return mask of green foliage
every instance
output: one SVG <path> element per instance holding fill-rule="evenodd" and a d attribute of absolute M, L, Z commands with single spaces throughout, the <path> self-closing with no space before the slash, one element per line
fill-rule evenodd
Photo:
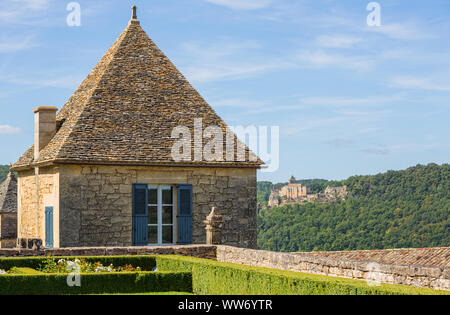
<path fill-rule="evenodd" d="M 283 206 L 261 211 L 258 218 L 258 246 L 262 249 L 278 251 L 349 250 L 434 247 L 450 245 L 450 164 L 419 166 L 402 171 L 391 171 L 373 176 L 354 176 L 342 182 L 349 189 L 349 198 L 345 201 L 335 203 L 317 204 L 309 203 Z"/>
<path fill-rule="evenodd" d="M 103 258 L 117 263 L 116 258 L 123 263 L 129 257 L 129 262 L 138 260 L 142 266 L 153 266 L 156 262 L 159 272 L 86 273 L 81 273 L 81 287 L 68 287 L 66 274 L 31 274 L 30 267 L 12 267 L 16 270 L 22 271 L 22 274 L 0 275 L 0 295 L 26 295 L 83 294 L 98 294 L 168 292 L 192 292 L 198 294 L 263 295 L 292 294 L 428 294 L 448 294 L 448 292 L 397 285 L 383 285 L 372 287 L 363 281 L 285 271 L 225 263 L 209 260 L 190 257 L 174 256 L 112 256 L 108 257 L 88 257 L 96 261 Z M 46 258 L 0 258 L 0 269 L 15 263 L 34 266 L 46 261 Z"/>
<path fill-rule="evenodd" d="M 9 166 L 7 165 L 0 165 L 0 183 L 2 183 L 6 178 L 9 171 Z"/>
<path fill-rule="evenodd" d="M 175 291 L 192 292 L 192 278 L 190 273 L 176 272 L 139 272 L 137 273 L 127 272 L 121 273 L 81 273 L 81 286 L 68 287 L 67 282 L 67 275 L 58 274 L 38 275 L 0 275 L 0 295 L 38 295 L 83 294 L 122 293 L 156 292 Z"/>
<path fill-rule="evenodd" d="M 285 271 L 220 262 L 190 257 L 172 256 L 155 256 L 159 270 L 192 272 L 192 285 L 194 294 L 209 295 L 329 295 L 377 295 L 424 294 L 448 294 L 448 292 L 428 289 L 423 289 L 400 285 L 390 285 L 384 284 L 374 287 L 370 286 L 364 281 L 308 274 L 296 272 Z"/>
<path fill-rule="evenodd" d="M 151 256 L 88 256 L 86 257 L 0 257 L 0 269 L 9 270 L 14 267 L 26 267 L 38 270 L 42 270 L 48 272 L 53 272 L 50 270 L 56 270 L 58 265 L 57 262 L 61 259 L 69 259 L 73 260 L 78 258 L 92 264 L 100 262 L 104 266 L 114 265 L 115 266 L 122 266 L 129 265 L 139 267 L 144 271 L 152 271 L 156 266 L 156 260 Z"/>
<path fill-rule="evenodd" d="M 112 263 L 108 266 L 104 266 L 100 261 L 92 262 L 88 261 L 84 258 L 66 259 L 55 259 L 49 258 L 45 260 L 39 269 L 41 272 L 48 273 L 69 273 L 75 270 L 76 266 L 78 266 L 80 272 L 84 273 L 103 272 L 138 272 L 142 270 L 139 266 L 135 267 L 129 264 L 123 266 L 115 267 Z"/>

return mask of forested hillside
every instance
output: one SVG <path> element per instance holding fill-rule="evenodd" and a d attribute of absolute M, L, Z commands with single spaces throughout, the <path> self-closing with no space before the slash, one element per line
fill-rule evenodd
<path fill-rule="evenodd" d="M 349 199 L 335 203 L 290 205 L 269 209 L 261 209 L 258 220 L 259 227 L 258 244 L 261 249 L 280 251 L 341 250 L 364 249 L 377 249 L 415 247 L 450 246 L 450 164 L 419 166 L 402 171 L 392 171 L 372 176 L 355 176 L 341 182 L 349 188 Z"/>
<path fill-rule="evenodd" d="M 0 165 L 0 183 L 4 181 L 5 180 L 7 175 L 9 171 L 9 166 L 7 165 Z"/>

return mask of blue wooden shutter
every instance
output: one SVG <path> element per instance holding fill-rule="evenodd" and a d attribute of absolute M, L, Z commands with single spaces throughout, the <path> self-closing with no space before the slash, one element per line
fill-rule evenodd
<path fill-rule="evenodd" d="M 48 248 L 53 248 L 54 244 L 53 235 L 53 207 L 45 207 L 45 247 Z"/>
<path fill-rule="evenodd" d="M 192 215 L 193 211 L 192 192 L 192 185 L 178 185 L 178 212 L 177 216 L 178 230 L 178 244 L 192 244 L 193 224 Z"/>
<path fill-rule="evenodd" d="M 148 186 L 145 184 L 133 184 L 133 242 L 133 246 L 144 246 L 148 245 Z"/>

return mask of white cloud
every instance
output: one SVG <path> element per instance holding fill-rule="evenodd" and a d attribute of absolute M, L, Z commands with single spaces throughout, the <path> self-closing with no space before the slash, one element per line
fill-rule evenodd
<path fill-rule="evenodd" d="M 332 54 L 322 51 L 302 51 L 297 57 L 302 63 L 303 61 L 303 66 L 310 67 L 316 67 L 321 68 L 332 67 L 345 68 L 354 70 L 359 71 L 366 71 L 370 70 L 374 67 L 375 63 L 374 59 L 367 56 L 352 56 L 336 54 Z"/>
<path fill-rule="evenodd" d="M 238 79 L 245 78 L 287 66 L 285 62 L 269 58 L 262 55 L 260 50 L 261 44 L 255 41 L 240 41 L 225 39 L 213 43 L 204 43 L 194 42 L 184 43 L 182 47 L 184 51 L 183 57 L 189 62 L 186 66 L 182 67 L 182 71 L 190 81 L 197 82 L 209 82 L 226 79 Z"/>
<path fill-rule="evenodd" d="M 316 44 L 321 47 L 328 48 L 348 48 L 353 46 L 361 41 L 361 38 L 351 36 L 343 35 L 321 35 L 323 36 L 319 36 L 316 40 Z"/>
<path fill-rule="evenodd" d="M 26 37 L 28 38 L 25 38 L 21 41 L 1 40 L 0 41 L 0 53 L 4 53 L 11 52 L 19 51 L 31 48 L 37 46 L 37 44 L 33 43 L 31 37 Z"/>
<path fill-rule="evenodd" d="M 213 105 L 213 107 L 227 107 L 252 108 L 259 107 L 265 105 L 265 103 L 263 102 L 248 100 L 249 99 L 230 98 L 232 99 L 227 99 L 215 101 L 210 101 L 211 105 Z"/>
<path fill-rule="evenodd" d="M 64 88 L 71 89 L 75 88 L 80 85 L 80 84 L 84 78 L 82 75 L 66 75 L 68 76 L 53 77 L 55 78 L 41 77 L 42 78 L 27 76 L 26 78 L 22 77 L 14 76 L 4 76 L 0 77 L 0 81 L 7 82 L 12 84 L 29 86 L 42 88 L 43 87 Z"/>
<path fill-rule="evenodd" d="M 368 27 L 367 30 L 383 34 L 393 39 L 408 40 L 417 40 L 421 39 L 430 38 L 431 36 L 418 29 L 417 25 L 413 23 L 394 23 L 392 24 L 382 25 L 378 27 Z"/>
<path fill-rule="evenodd" d="M 450 85 L 447 80 L 442 80 L 444 82 L 439 82 L 440 80 L 432 78 L 419 77 L 405 76 L 398 76 L 400 77 L 395 77 L 391 79 L 389 85 L 390 87 L 406 89 L 430 90 L 437 91 L 450 91 Z"/>
<path fill-rule="evenodd" d="M 260 9 L 268 7 L 272 2 L 272 0 L 204 0 L 207 2 L 227 7 L 232 9 L 251 10 Z"/>
<path fill-rule="evenodd" d="M 17 127 L 15 127 L 8 125 L 0 125 L 0 134 L 17 134 L 21 132 L 21 129 Z"/>
<path fill-rule="evenodd" d="M 37 17 L 39 22 L 43 21 L 42 18 L 46 11 L 49 7 L 51 0 L 2 0 L 0 4 L 0 23 L 32 24 L 36 23 L 36 19 Z"/>

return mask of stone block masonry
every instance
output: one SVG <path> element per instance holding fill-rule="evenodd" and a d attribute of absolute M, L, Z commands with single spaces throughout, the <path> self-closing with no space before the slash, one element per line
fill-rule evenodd
<path fill-rule="evenodd" d="M 218 168 L 156 167 L 65 165 L 59 167 L 60 197 L 60 243 L 60 247 L 97 246 L 132 246 L 132 183 L 142 183 L 152 185 L 166 185 L 193 184 L 193 244 L 206 244 L 205 222 L 203 222 L 214 206 L 224 220 L 221 244 L 250 248 L 256 248 L 257 223 L 256 206 L 256 169 Z"/>

